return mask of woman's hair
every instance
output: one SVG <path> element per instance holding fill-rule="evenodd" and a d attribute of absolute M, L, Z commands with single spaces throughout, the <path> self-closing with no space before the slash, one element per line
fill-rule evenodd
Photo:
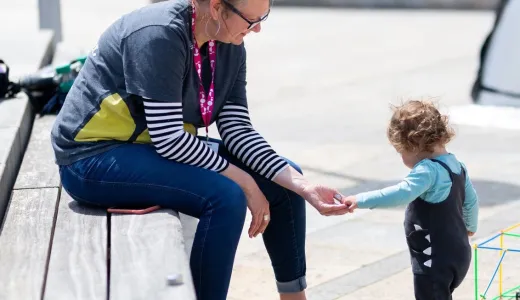
<path fill-rule="evenodd" d="M 387 131 L 387 135 L 390 142 L 398 152 L 404 151 L 411 152 L 433 152 L 436 145 L 445 146 L 455 135 L 454 131 L 449 125 L 447 116 L 440 113 L 431 101 L 417 100 L 411 100 L 399 106 L 393 106 L 393 114 Z"/>
<path fill-rule="evenodd" d="M 227 0 L 228 3 L 234 6 L 236 6 L 245 0 Z M 229 7 L 223 3 L 222 3 L 224 7 L 226 14 L 229 12 Z M 209 3 L 209 0 L 197 0 L 197 2 L 202 3 Z"/>

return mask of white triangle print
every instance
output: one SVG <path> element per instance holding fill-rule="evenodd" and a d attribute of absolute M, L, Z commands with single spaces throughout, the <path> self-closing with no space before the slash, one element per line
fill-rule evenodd
<path fill-rule="evenodd" d="M 415 224 L 414 225 L 415 230 L 419 230 L 423 228 L 419 225 Z"/>
<path fill-rule="evenodd" d="M 426 235 L 425 238 L 430 242 L 431 242 L 430 237 L 430 235 Z"/>
<path fill-rule="evenodd" d="M 431 255 L 431 247 L 429 247 L 422 252 L 427 255 Z"/>
<path fill-rule="evenodd" d="M 430 258 L 429 260 L 427 260 L 424 264 L 425 266 L 430 267 L 431 267 L 432 262 Z"/>

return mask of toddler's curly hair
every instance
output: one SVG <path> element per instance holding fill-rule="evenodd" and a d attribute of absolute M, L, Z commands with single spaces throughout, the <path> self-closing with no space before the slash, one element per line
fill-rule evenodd
<path fill-rule="evenodd" d="M 455 131 L 450 127 L 447 115 L 442 115 L 431 101 L 419 100 L 411 100 L 399 106 L 393 106 L 393 114 L 387 131 L 387 135 L 390 142 L 398 152 L 404 151 L 413 153 L 422 152 L 433 152 L 436 145 L 445 146 L 455 135 Z"/>

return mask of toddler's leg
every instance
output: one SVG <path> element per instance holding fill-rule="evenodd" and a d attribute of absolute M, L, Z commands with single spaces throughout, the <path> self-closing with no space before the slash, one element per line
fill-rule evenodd
<path fill-rule="evenodd" d="M 416 300 L 452 300 L 452 292 L 450 288 L 452 279 L 448 278 L 444 277 L 443 280 L 434 280 L 432 276 L 428 275 L 414 274 L 414 291 Z"/>

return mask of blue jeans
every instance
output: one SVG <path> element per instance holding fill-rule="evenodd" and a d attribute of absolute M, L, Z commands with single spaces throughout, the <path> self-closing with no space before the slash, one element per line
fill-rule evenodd
<path fill-rule="evenodd" d="M 77 202 L 104 207 L 145 207 L 155 205 L 173 209 L 199 219 L 191 254 L 190 265 L 198 300 L 225 300 L 228 291 L 236 250 L 243 227 L 247 208 L 245 195 L 240 187 L 233 181 L 215 172 L 201 168 L 179 163 L 162 158 L 151 145 L 135 144 L 125 144 L 108 151 L 79 161 L 67 166 L 60 166 L 60 173 L 63 187 Z M 306 216 L 304 199 L 298 195 L 255 173 L 233 156 L 220 143 L 219 154 L 233 164 L 251 174 L 270 203 L 271 222 L 262 236 L 272 263 L 279 293 L 299 292 L 306 288 L 305 230 Z M 288 161 L 296 169 L 301 172 L 298 166 Z"/>

